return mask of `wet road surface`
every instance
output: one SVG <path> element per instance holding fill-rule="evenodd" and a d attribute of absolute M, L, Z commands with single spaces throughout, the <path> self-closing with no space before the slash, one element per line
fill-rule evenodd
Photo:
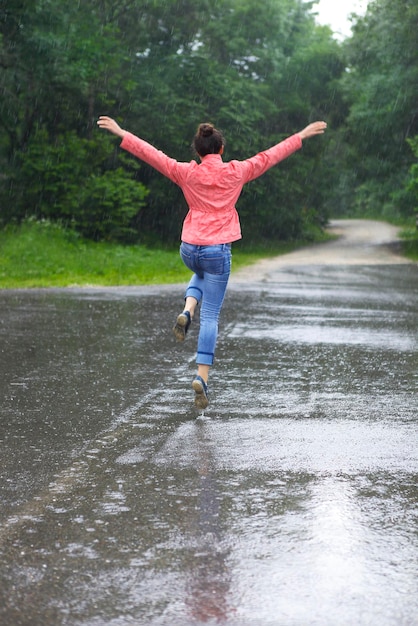
<path fill-rule="evenodd" d="M 215 368 L 210 381 L 211 404 L 203 416 L 194 412 L 192 387 L 198 321 L 184 345 L 176 344 L 170 329 L 181 305 L 183 287 L 24 291 L 0 291 L 1 407 L 0 625 L 20 626 L 92 626 L 224 624 L 230 626 L 411 626 L 418 623 L 417 356 L 417 264 L 375 266 L 296 266 L 282 269 L 265 282 L 232 283 L 224 306 Z"/>

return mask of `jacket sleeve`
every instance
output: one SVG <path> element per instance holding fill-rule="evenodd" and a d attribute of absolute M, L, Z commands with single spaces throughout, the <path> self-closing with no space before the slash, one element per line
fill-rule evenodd
<path fill-rule="evenodd" d="M 243 169 L 243 184 L 259 177 L 272 167 L 289 156 L 302 147 L 302 140 L 299 134 L 294 134 L 283 141 L 268 149 L 246 160 L 241 162 Z"/>
<path fill-rule="evenodd" d="M 180 163 L 174 159 L 169 157 L 164 153 L 147 142 L 128 132 L 123 137 L 120 147 L 148 164 L 175 183 L 180 184 L 183 170 L 187 167 L 188 163 Z"/>

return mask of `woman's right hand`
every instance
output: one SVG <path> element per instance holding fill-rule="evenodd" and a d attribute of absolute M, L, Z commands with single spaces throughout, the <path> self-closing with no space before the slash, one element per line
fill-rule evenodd
<path fill-rule="evenodd" d="M 127 131 L 126 131 L 119 126 L 116 121 L 109 117 L 105 116 L 100 116 L 97 122 L 98 126 L 122 138 L 124 137 Z"/>
<path fill-rule="evenodd" d="M 327 127 L 327 123 L 323 121 L 318 121 L 310 124 L 298 133 L 302 140 L 319 134 L 323 134 Z"/>

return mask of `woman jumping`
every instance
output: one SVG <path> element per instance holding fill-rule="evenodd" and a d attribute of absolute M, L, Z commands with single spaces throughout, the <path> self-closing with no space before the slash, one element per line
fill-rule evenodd
<path fill-rule="evenodd" d="M 208 405 L 208 380 L 210 368 L 213 364 L 218 331 L 218 322 L 231 269 L 231 243 L 242 238 L 239 219 L 235 205 L 245 184 L 259 177 L 269 169 L 302 147 L 302 140 L 324 133 L 327 125 L 324 121 L 318 121 L 310 124 L 304 129 L 272 147 L 246 160 L 225 162 L 222 158 L 225 142 L 222 133 L 209 123 L 200 124 L 193 140 L 193 148 L 200 161 L 181 162 L 169 157 L 145 141 L 123 129 L 111 117 L 101 116 L 97 122 L 99 127 L 109 131 L 122 139 L 120 147 L 147 163 L 179 186 L 182 190 L 189 209 L 183 224 L 180 251 L 181 258 L 193 275 L 186 290 L 184 310 L 178 315 L 173 331 L 177 340 L 184 341 L 198 304 L 201 303 L 200 322 L 197 350 L 197 374 L 192 382 L 196 408 L 205 409 Z"/>

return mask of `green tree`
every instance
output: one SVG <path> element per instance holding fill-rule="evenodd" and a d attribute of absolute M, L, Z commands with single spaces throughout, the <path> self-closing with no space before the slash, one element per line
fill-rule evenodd
<path fill-rule="evenodd" d="M 108 146 L 103 137 L 97 137 L 93 140 L 79 138 L 73 130 L 59 136 L 52 144 L 49 140 L 46 130 L 42 129 L 31 136 L 20 167 L 21 174 L 26 183 L 21 192 L 21 205 L 32 207 L 32 215 L 39 219 L 46 219 L 62 222 L 75 228 L 85 236 L 95 240 L 110 239 L 126 241 L 134 237 L 133 220 L 145 203 L 147 192 L 144 186 L 136 181 L 115 159 L 114 169 L 109 169 Z"/>
<path fill-rule="evenodd" d="M 226 158 L 245 158 L 296 131 L 319 115 L 337 120 L 341 115 L 337 81 L 342 69 L 340 50 L 328 30 L 316 26 L 310 11 L 313 3 L 295 0 L 201 0 L 87 0 L 82 3 L 46 0 L 11 0 L 0 5 L 0 157 L 5 180 L 0 196 L 3 222 L 31 215 L 63 220 L 92 237 L 131 237 L 134 226 L 138 234 L 177 241 L 185 206 L 180 191 L 152 169 L 119 152 L 112 138 L 101 136 L 94 123 L 97 115 L 108 114 L 170 155 L 182 160 L 192 158 L 190 143 L 198 122 L 209 119 L 223 129 L 228 140 Z M 325 187 L 316 185 L 316 174 L 322 166 L 324 142 L 314 141 L 304 148 L 304 157 L 289 160 L 246 188 L 239 205 L 245 231 L 252 237 L 299 237 L 306 223 L 325 221 L 324 202 Z"/>
<path fill-rule="evenodd" d="M 226 158 L 246 158 L 300 129 L 319 114 L 327 116 L 337 102 L 337 81 L 343 69 L 339 48 L 328 30 L 316 26 L 309 10 L 312 4 L 289 0 L 272 0 L 261 4 L 255 0 L 230 0 L 223 3 L 214 0 L 195 4 L 192 22 L 184 21 L 182 3 L 177 13 L 178 3 L 160 4 L 168 9 L 162 10 L 158 24 L 162 35 L 156 39 L 155 28 L 148 29 L 149 39 L 137 55 L 135 72 L 139 81 L 130 95 L 130 110 L 124 115 L 123 124 L 169 154 L 180 159 L 191 159 L 189 144 L 198 122 L 209 119 L 224 131 L 227 139 Z M 325 189 L 317 186 L 312 173 L 318 165 L 322 150 L 321 141 L 304 148 L 304 157 L 282 165 L 247 187 L 238 203 L 244 229 L 250 236 L 293 237 L 302 235 L 306 213 L 318 213 L 318 224 L 327 220 L 322 208 Z M 158 231 L 168 238 L 178 238 L 181 218 L 185 209 L 180 193 L 148 168 L 141 168 L 140 179 L 150 188 L 149 211 L 142 211 L 140 218 L 142 231 Z M 294 80 L 291 73 L 297 70 L 299 79 Z M 310 87 L 315 84 L 316 93 L 310 94 Z M 302 177 L 298 166 L 304 170 Z M 304 69 L 309 61 L 310 69 Z"/>
<path fill-rule="evenodd" d="M 0 195 L 2 222 L 29 216 L 58 219 L 75 227 L 85 235 L 95 238 L 127 238 L 133 235 L 133 219 L 144 204 L 146 190 L 143 185 L 133 182 L 136 169 L 130 164 L 129 168 L 109 157 L 108 144 L 94 131 L 98 108 L 107 107 L 115 102 L 114 92 L 120 89 L 121 80 L 117 71 L 125 56 L 117 52 L 119 32 L 117 24 L 110 23 L 102 2 L 83 3 L 79 6 L 69 2 L 60 3 L 59 7 L 49 0 L 13 0 L 1 6 L 0 17 L 1 33 L 0 64 L 1 68 L 0 93 L 1 154 L 5 184 Z M 129 84 L 124 86 L 124 94 L 129 90 Z"/>
<path fill-rule="evenodd" d="M 412 199 L 405 187 L 412 158 L 406 140 L 418 133 L 418 121 L 416 97 L 416 87 L 418 83 L 418 48 L 417 43 L 418 21 L 418 4 L 411 0 L 375 0 L 369 6 L 366 16 L 355 24 L 353 37 L 346 44 L 349 66 L 343 81 L 343 86 L 350 109 L 344 140 L 348 146 L 346 153 L 346 167 L 342 177 L 343 184 L 342 193 L 349 194 L 352 199 L 351 208 L 360 213 L 366 211 L 382 214 L 411 214 L 413 207 Z"/>

